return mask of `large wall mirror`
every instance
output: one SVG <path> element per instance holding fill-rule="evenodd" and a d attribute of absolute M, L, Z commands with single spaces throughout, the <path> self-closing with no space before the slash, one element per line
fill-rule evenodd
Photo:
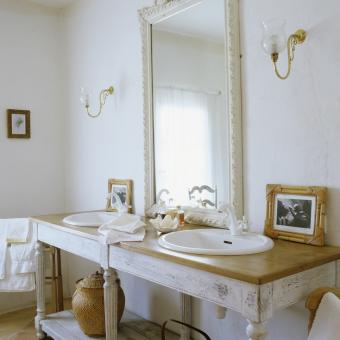
<path fill-rule="evenodd" d="M 231 203 L 239 216 L 243 213 L 242 186 L 242 157 L 240 71 L 238 0 L 173 0 L 164 1 L 152 7 L 141 10 L 140 15 L 142 28 L 144 67 L 144 111 L 145 133 L 145 205 L 146 209 L 156 202 L 157 194 L 164 189 L 169 190 L 174 204 L 184 206 L 199 204 L 205 208 L 216 209 L 220 202 Z"/>

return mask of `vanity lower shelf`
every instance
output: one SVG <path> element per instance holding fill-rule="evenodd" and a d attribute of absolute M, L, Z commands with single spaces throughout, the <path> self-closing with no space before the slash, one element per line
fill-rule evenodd
<path fill-rule="evenodd" d="M 92 339 L 101 340 L 106 338 L 104 337 L 90 337 L 85 335 L 81 330 L 71 311 L 63 311 L 58 313 L 49 314 L 46 319 L 41 321 L 42 329 L 46 334 L 55 340 L 63 340 L 67 339 L 78 340 L 88 340 Z M 138 340 L 152 340 L 161 338 L 161 327 L 156 324 L 141 318 L 131 312 L 125 311 L 122 320 L 120 324 L 118 336 L 119 340 L 127 340 L 131 339 Z M 178 340 L 180 336 L 168 331 L 167 334 L 167 340 Z"/>

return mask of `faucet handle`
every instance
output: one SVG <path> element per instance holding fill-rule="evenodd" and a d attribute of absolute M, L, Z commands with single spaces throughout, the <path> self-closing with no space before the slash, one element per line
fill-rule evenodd
<path fill-rule="evenodd" d="M 242 218 L 242 220 L 239 220 L 238 223 L 240 227 L 243 230 L 241 231 L 248 232 L 249 230 L 249 222 L 246 216 L 244 215 Z"/>

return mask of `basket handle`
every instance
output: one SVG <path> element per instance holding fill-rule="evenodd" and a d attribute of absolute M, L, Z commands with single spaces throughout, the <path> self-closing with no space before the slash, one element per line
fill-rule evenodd
<path fill-rule="evenodd" d="M 166 340 L 165 338 L 166 324 L 170 321 L 171 321 L 178 324 L 183 325 L 199 333 L 205 337 L 206 339 L 207 340 L 211 340 L 209 336 L 204 332 L 203 331 L 188 324 L 177 320 L 171 319 L 166 321 L 165 321 L 162 326 L 161 335 L 161 340 Z"/>

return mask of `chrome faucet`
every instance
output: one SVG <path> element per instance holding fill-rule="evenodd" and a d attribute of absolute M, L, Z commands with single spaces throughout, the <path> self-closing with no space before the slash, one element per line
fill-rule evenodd
<path fill-rule="evenodd" d="M 232 236 L 238 236 L 242 235 L 243 231 L 243 223 L 239 223 L 236 217 L 235 211 L 233 207 L 232 206 L 228 204 L 225 204 L 220 207 L 220 210 L 228 214 L 229 222 L 230 222 L 229 229 Z"/>

